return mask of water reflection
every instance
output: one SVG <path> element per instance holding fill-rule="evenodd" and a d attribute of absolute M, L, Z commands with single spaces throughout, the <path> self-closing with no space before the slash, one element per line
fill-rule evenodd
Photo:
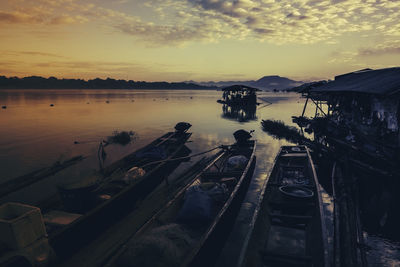
<path fill-rule="evenodd" d="M 0 109 L 0 131 L 0 180 L 4 181 L 9 178 L 16 177 L 40 168 L 49 166 L 58 160 L 63 160 L 81 154 L 89 157 L 83 162 L 75 165 L 49 178 L 32 185 L 23 190 L 0 199 L 0 203 L 8 201 L 19 201 L 34 204 L 55 193 L 57 185 L 69 180 L 78 179 L 90 175 L 98 168 L 97 151 L 99 142 L 116 130 L 123 131 L 134 131 L 137 135 L 135 142 L 126 146 L 112 145 L 106 147 L 107 156 L 106 165 L 144 146 L 171 129 L 178 121 L 187 121 L 193 125 L 191 129 L 192 134 L 191 141 L 187 145 L 194 154 L 214 147 L 221 144 L 230 144 L 233 140 L 232 133 L 238 129 L 255 130 L 254 137 L 257 141 L 257 164 L 247 201 L 252 204 L 257 199 L 259 190 L 264 183 L 275 157 L 281 145 L 287 145 L 289 141 L 276 139 L 261 130 L 260 119 L 280 120 L 291 126 L 296 126 L 291 120 L 291 116 L 301 113 L 304 102 L 297 94 L 259 92 L 259 99 L 264 98 L 273 104 L 263 108 L 252 107 L 243 111 L 222 106 L 215 104 L 221 93 L 217 91 L 163 90 L 150 90 L 146 91 L 126 90 L 0 90 L 0 105 L 7 105 L 7 109 Z M 386 224 L 396 216 L 396 204 L 400 201 L 396 198 L 386 220 Z M 329 164 L 319 163 L 319 170 L 325 170 L 325 174 L 320 177 L 322 182 L 324 176 L 329 177 Z M 370 179 L 366 187 L 374 189 L 379 177 Z M 377 199 L 383 197 L 366 194 L 362 198 Z M 74 140 L 85 140 L 94 141 L 75 145 Z M 394 196 L 396 187 L 386 186 Z M 198 159 L 184 164 L 186 169 Z M 385 212 L 377 217 L 378 224 Z M 325 183 L 326 188 L 329 192 L 329 183 Z M 246 121 L 245 125 L 237 123 Z M 367 204 L 363 210 L 368 211 Z M 50 102 L 56 106 L 50 107 Z M 109 100 L 109 104 L 104 103 Z"/>
<path fill-rule="evenodd" d="M 222 109 L 223 112 L 222 115 L 223 118 L 232 120 L 236 120 L 240 122 L 247 122 L 251 120 L 257 120 L 256 112 L 257 110 L 257 106 L 256 104 L 252 105 L 248 105 L 242 106 L 238 105 L 232 106 L 227 104 L 223 104 Z"/>

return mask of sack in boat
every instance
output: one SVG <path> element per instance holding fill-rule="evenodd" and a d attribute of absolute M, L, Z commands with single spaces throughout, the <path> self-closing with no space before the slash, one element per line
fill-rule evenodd
<path fill-rule="evenodd" d="M 188 188 L 185 194 L 185 198 L 183 206 L 180 211 L 177 218 L 178 222 L 187 223 L 198 223 L 207 222 L 211 220 L 212 214 L 211 216 L 212 199 L 209 194 L 205 191 L 199 186 L 195 185 Z"/>
<path fill-rule="evenodd" d="M 128 244 L 125 252 L 117 261 L 117 266 L 122 267 L 132 266 L 139 267 L 160 267 L 179 266 L 185 253 L 189 247 L 193 244 L 193 240 L 187 231 L 181 225 L 175 224 L 168 224 L 156 228 L 152 230 L 144 236 L 138 239 L 134 239 Z"/>
<path fill-rule="evenodd" d="M 143 177 L 146 173 L 147 172 L 143 169 L 138 167 L 134 167 L 130 169 L 129 169 L 123 178 L 123 181 L 128 184 L 130 184 L 139 178 Z"/>
<path fill-rule="evenodd" d="M 203 183 L 200 185 L 199 185 L 201 189 L 207 193 L 214 201 L 219 202 L 224 201 L 227 195 L 228 189 L 227 191 L 227 186 L 224 184 L 220 185 L 222 184 L 210 182 L 208 183 Z"/>
<path fill-rule="evenodd" d="M 248 160 L 245 156 L 241 155 L 236 155 L 238 156 L 233 156 L 228 159 L 227 164 L 228 171 L 235 171 L 244 169 L 248 161 Z"/>

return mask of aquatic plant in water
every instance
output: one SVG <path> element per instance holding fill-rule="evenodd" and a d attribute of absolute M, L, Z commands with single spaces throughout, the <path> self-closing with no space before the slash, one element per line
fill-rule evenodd
<path fill-rule="evenodd" d="M 120 131 L 114 131 L 112 136 L 108 136 L 107 141 L 108 144 L 117 144 L 126 145 L 133 141 L 135 137 L 135 132 L 131 131 L 127 132 L 128 131 L 124 131 L 118 132 Z"/>
<path fill-rule="evenodd" d="M 304 142 L 308 140 L 306 139 L 296 127 L 286 125 L 284 122 L 277 120 L 263 120 L 261 123 L 264 131 L 268 133 L 272 136 L 279 139 L 285 139 L 291 142 L 295 143 L 299 143 L 299 144 Z"/>

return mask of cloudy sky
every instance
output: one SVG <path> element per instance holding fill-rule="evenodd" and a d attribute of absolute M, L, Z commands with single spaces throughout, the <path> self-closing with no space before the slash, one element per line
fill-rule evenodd
<path fill-rule="evenodd" d="M 175 81 L 194 80 L 198 81 L 258 79 L 265 75 L 278 75 L 300 80 L 326 79 L 342 73 L 365 68 L 382 68 L 400 65 L 400 0 L 327 0 L 323 1 L 289 0 L 113 0 L 0 0 L 0 75 L 13 76 L 24 76 L 33 75 L 78 78 L 106 77 L 152 81 Z"/>

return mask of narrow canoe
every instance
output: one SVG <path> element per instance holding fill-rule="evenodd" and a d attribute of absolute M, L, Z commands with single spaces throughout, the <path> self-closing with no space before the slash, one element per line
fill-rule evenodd
<path fill-rule="evenodd" d="M 254 170 L 256 141 L 252 140 L 247 141 L 227 146 L 213 161 L 194 177 L 193 181 L 186 186 L 142 227 L 133 237 L 130 242 L 121 249 L 105 266 L 209 266 L 215 258 L 224 241 L 228 235 L 245 194 Z M 194 216 L 186 219 L 184 214 L 186 203 L 190 197 L 188 193 L 194 188 L 201 191 L 204 186 L 213 189 L 224 187 L 224 194 L 219 195 L 218 200 L 213 199 L 211 208 L 210 217 L 204 218 Z M 232 168 L 232 159 L 237 156 L 246 158 L 246 163 L 236 168 Z M 156 254 L 166 248 L 166 253 Z M 176 252 L 168 253 L 171 248 Z M 195 201 L 202 202 L 201 198 Z"/>
<path fill-rule="evenodd" d="M 87 243 L 108 227 L 120 219 L 135 208 L 135 204 L 137 200 L 142 199 L 147 195 L 183 161 L 181 160 L 169 161 L 175 158 L 189 155 L 190 151 L 185 145 L 191 134 L 185 130 L 167 133 L 141 149 L 112 164 L 103 170 L 103 178 L 101 182 L 87 187 L 90 188 L 82 193 L 86 194 L 80 201 L 89 205 L 89 209 L 79 212 L 69 209 L 65 209 L 65 204 L 55 208 L 46 208 L 43 215 L 49 237 L 49 242 L 59 258 L 66 257 Z M 134 166 L 143 167 L 145 174 L 141 177 L 130 183 L 123 180 L 127 171 Z M 154 152 L 163 154 L 161 159 L 153 156 Z"/>
<path fill-rule="evenodd" d="M 254 222 L 248 236 L 245 240 L 236 266 L 330 266 L 328 254 L 326 229 L 322 206 L 321 191 L 313 163 L 308 148 L 304 146 L 283 146 L 277 156 L 271 173 L 262 190 L 260 201 L 254 215 Z"/>

